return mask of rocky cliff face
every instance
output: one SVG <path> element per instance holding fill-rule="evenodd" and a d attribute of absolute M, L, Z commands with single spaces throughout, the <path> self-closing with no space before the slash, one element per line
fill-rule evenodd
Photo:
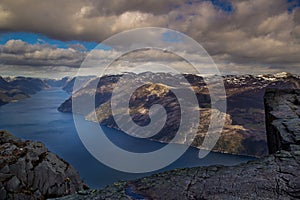
<path fill-rule="evenodd" d="M 43 199 L 53 197 L 57 197 L 69 194 L 72 194 L 84 187 L 84 184 L 75 169 L 65 161 L 54 154 L 48 151 L 46 147 L 40 142 L 27 141 L 23 141 L 4 131 L 0 131 L 0 199 L 18 199 L 22 200 L 27 199 Z"/>
<path fill-rule="evenodd" d="M 226 117 L 226 122 L 220 139 L 214 149 L 214 151 L 229 153 L 260 156 L 267 154 L 267 141 L 264 123 L 265 119 L 264 111 L 263 98 L 266 88 L 296 88 L 300 87 L 300 81 L 299 77 L 286 73 L 271 75 L 260 75 L 224 76 L 224 83 L 227 95 L 227 114 L 223 113 Z M 134 122 L 142 126 L 148 124 L 150 120 L 148 113 L 149 107 L 154 104 L 159 104 L 165 107 L 168 115 L 166 124 L 160 132 L 150 139 L 165 142 L 169 142 L 177 132 L 180 121 L 180 107 L 172 90 L 180 90 L 180 87 L 174 87 L 170 90 L 162 84 L 163 80 L 169 80 L 171 85 L 174 78 L 182 82 L 179 76 L 163 73 L 155 74 L 148 72 L 137 75 L 135 74 L 130 74 L 131 78 L 127 81 L 134 83 L 138 83 L 142 77 L 148 78 L 151 82 L 145 86 L 141 87 L 132 94 L 130 104 L 130 113 Z M 86 108 L 86 98 L 93 94 L 93 90 L 90 86 L 95 80 L 85 81 L 85 86 L 80 90 L 73 93 L 73 97 L 82 103 L 82 108 L 78 110 L 79 114 L 85 115 L 88 119 L 113 128 L 118 128 L 111 113 L 110 102 L 111 95 L 114 88 L 121 76 L 119 75 L 103 76 L 98 84 L 95 100 L 97 118 L 94 118 L 90 110 Z M 197 97 L 201 116 L 199 125 L 199 129 L 196 138 L 193 142 L 193 146 L 201 148 L 202 143 L 210 122 L 210 115 L 212 111 L 210 108 L 210 99 L 207 87 L 202 77 L 190 74 L 185 74 L 184 77 L 191 85 Z M 68 98 L 58 109 L 63 112 L 72 112 L 72 98 Z M 185 134 L 178 138 L 177 143 L 182 143 L 189 142 Z"/>
<path fill-rule="evenodd" d="M 269 143 L 269 152 L 274 153 L 279 150 L 292 151 L 300 151 L 299 144 L 300 146 L 300 90 L 272 90 L 267 91 L 265 96 L 266 118 L 267 135 Z"/>
<path fill-rule="evenodd" d="M 300 90 L 268 90 L 265 97 L 268 142 L 269 144 L 269 151 L 275 153 L 257 160 L 231 167 L 218 166 L 200 167 L 188 169 L 180 169 L 154 175 L 134 181 L 122 182 L 116 183 L 101 190 L 94 190 L 65 197 L 62 199 L 169 199 L 176 199 L 180 200 L 187 199 L 300 199 L 300 145 L 299 141 L 300 131 L 299 126 Z"/>

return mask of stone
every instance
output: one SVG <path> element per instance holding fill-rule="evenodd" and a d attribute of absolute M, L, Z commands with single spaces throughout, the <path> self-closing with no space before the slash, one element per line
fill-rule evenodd
<path fill-rule="evenodd" d="M 6 183 L 6 187 L 7 191 L 12 192 L 19 192 L 21 188 L 21 183 L 19 179 L 15 176 L 14 176 Z"/>
<path fill-rule="evenodd" d="M 76 170 L 68 163 L 49 151 L 47 149 L 44 144 L 39 142 L 27 141 L 22 141 L 6 131 L 0 131 L 0 149 L 2 149 L 0 153 L 0 199 L 44 199 L 50 197 L 57 197 L 69 194 L 72 194 L 83 189 L 84 184 Z M 65 182 L 68 178 L 69 182 Z"/>

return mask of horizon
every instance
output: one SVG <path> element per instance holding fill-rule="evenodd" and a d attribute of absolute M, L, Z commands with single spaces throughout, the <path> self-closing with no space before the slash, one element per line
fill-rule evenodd
<path fill-rule="evenodd" d="M 75 76 L 65 76 L 53 78 L 51 77 L 35 76 L 11 75 L 10 76 L 4 75 L 0 75 L 0 77 L 5 78 L 29 78 L 35 78 L 43 80 L 61 80 L 65 78 L 71 79 L 79 77 L 91 77 L 100 78 L 106 76 L 114 76 L 126 74 L 131 73 L 137 75 L 139 75 L 145 73 L 154 73 L 152 74 L 159 73 L 168 74 L 172 75 L 176 75 L 175 73 L 169 72 L 156 72 L 147 71 L 143 72 L 136 73 L 132 72 L 122 72 L 115 74 L 105 74 L 102 76 L 91 75 Z M 299 76 L 300 78 L 300 74 L 296 74 L 284 71 L 280 71 L 282 72 L 271 73 L 257 74 L 222 74 L 222 77 L 233 76 L 237 76 L 235 77 L 242 76 L 269 76 L 267 75 L 274 76 L 284 74 L 295 76 Z M 196 75 L 194 76 L 204 77 L 203 74 L 182 73 L 181 73 L 183 75 Z M 209 74 L 211 75 L 206 75 L 206 77 L 217 76 L 219 76 L 216 74 Z"/>

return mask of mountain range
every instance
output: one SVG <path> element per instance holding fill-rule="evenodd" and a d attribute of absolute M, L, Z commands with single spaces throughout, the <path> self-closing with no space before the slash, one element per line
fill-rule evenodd
<path fill-rule="evenodd" d="M 300 88 L 300 80 L 299 76 L 283 72 L 283 73 L 264 75 L 228 75 L 223 77 L 226 93 L 227 109 L 226 113 L 222 113 L 226 120 L 221 136 L 213 150 L 219 152 L 245 155 L 262 156 L 268 154 L 265 126 L 265 120 L 263 98 L 266 88 L 293 89 Z M 145 72 L 140 74 L 128 73 L 125 75 L 130 77 L 128 85 L 132 85 L 140 83 L 141 79 L 146 78 L 151 81 L 136 90 L 131 96 L 129 105 L 131 118 L 137 125 L 144 126 L 150 123 L 149 112 L 149 108 L 155 104 L 161 104 L 166 110 L 167 116 L 166 123 L 160 131 L 155 135 L 148 138 L 152 140 L 169 143 L 177 133 L 180 123 L 180 105 L 174 94 L 174 90 L 182 90 L 181 86 L 176 88 L 170 88 L 163 84 L 165 80 L 169 80 L 171 85 L 173 80 L 179 80 L 184 87 L 184 83 L 183 78 L 188 81 L 197 97 L 200 113 L 200 119 L 199 128 L 196 136 L 193 141 L 187 137 L 189 129 L 185 133 L 179 136 L 176 141 L 171 141 L 181 144 L 192 142 L 192 146 L 200 148 L 208 128 L 210 121 L 211 113 L 215 111 L 211 109 L 211 101 L 207 86 L 203 77 L 198 75 L 186 74 L 182 76 L 166 73 L 157 73 Z M 82 102 L 82 107 L 76 112 L 85 116 L 87 120 L 95 121 L 102 125 L 114 128 L 119 129 L 111 112 L 111 95 L 116 85 L 124 74 L 117 75 L 107 75 L 102 77 L 98 80 L 96 77 L 92 76 L 56 79 L 45 79 L 22 77 L 0 77 L 0 106 L 10 102 L 14 102 L 29 97 L 39 91 L 53 87 L 60 87 L 72 95 L 73 95 L 60 105 L 58 110 L 62 112 L 72 112 L 72 97 Z M 95 108 L 97 117 L 92 115 L 92 111 L 85 107 L 86 98 L 91 96 L 93 93 L 92 85 L 95 85 L 95 81 L 99 81 L 97 87 L 95 98 Z M 75 80 L 82 86 L 80 89 L 73 91 Z"/>
<path fill-rule="evenodd" d="M 10 102 L 14 102 L 22 99 L 27 98 L 31 95 L 39 91 L 48 87 L 45 83 L 45 82 L 40 79 L 35 78 L 15 77 L 0 77 L 0 106 Z"/>
<path fill-rule="evenodd" d="M 51 88 L 52 87 L 63 87 L 72 80 L 68 77 L 65 77 L 61 79 L 44 79 L 28 77 L 20 77 L 22 76 L 14 77 L 1 77 L 0 75 L 0 106 L 11 102 L 15 102 L 22 99 L 28 98 L 32 95 L 42 90 Z"/>
<path fill-rule="evenodd" d="M 300 88 L 300 79 L 298 76 L 283 72 L 283 73 L 264 75 L 229 75 L 223 77 L 226 92 L 227 108 L 227 112 L 221 114 L 225 115 L 225 124 L 221 136 L 213 150 L 219 152 L 245 155 L 262 156 L 268 154 L 267 145 L 267 141 L 265 131 L 265 119 L 263 99 L 264 93 L 267 88 L 291 89 Z M 180 111 L 180 105 L 172 91 L 184 89 L 180 87 L 170 89 L 162 82 L 166 80 L 178 80 L 183 83 L 182 76 L 165 73 L 156 73 L 146 72 L 139 74 L 130 73 L 125 75 L 128 77 L 128 85 L 140 84 L 141 79 L 146 78 L 150 81 L 146 84 L 138 88 L 131 96 L 129 104 L 130 114 L 134 122 L 140 126 L 144 126 L 150 123 L 149 112 L 151 105 L 158 104 L 163 105 L 167 113 L 167 118 L 166 123 L 160 132 L 148 139 L 163 142 L 170 142 L 174 137 L 179 127 L 181 114 Z M 88 120 L 94 121 L 106 126 L 119 129 L 112 115 L 111 108 L 111 95 L 118 82 L 123 75 L 106 75 L 99 79 L 91 77 L 81 82 L 82 88 L 73 92 L 73 96 L 78 102 L 82 102 L 82 107 L 76 111 L 79 114 L 85 115 Z M 211 112 L 214 112 L 211 108 L 209 92 L 203 77 L 198 75 L 184 74 L 183 77 L 188 81 L 196 95 L 199 105 L 199 109 L 201 114 L 198 132 L 194 141 L 189 141 L 187 136 L 188 132 L 179 136 L 175 142 L 181 144 L 192 142 L 192 146 L 200 148 L 208 128 L 210 121 Z M 87 98 L 94 94 L 92 86 L 95 85 L 95 81 L 98 81 L 95 100 L 96 119 L 85 103 Z M 57 109 L 62 112 L 72 112 L 72 96 Z M 70 92 L 70 88 L 67 83 L 65 87 Z M 74 78 L 69 84 L 74 85 Z M 121 90 L 126 93 L 126 89 Z M 122 100 L 122 95 L 118 97 Z"/>

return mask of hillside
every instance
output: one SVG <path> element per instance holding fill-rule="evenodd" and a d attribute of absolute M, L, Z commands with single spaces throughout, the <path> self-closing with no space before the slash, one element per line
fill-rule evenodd
<path fill-rule="evenodd" d="M 299 88 L 300 84 L 300 80 L 298 76 L 286 73 L 281 73 L 273 75 L 257 75 L 225 76 L 224 81 L 227 97 L 227 111 L 225 115 L 226 121 L 221 137 L 213 151 L 238 154 L 261 156 L 267 154 L 267 141 L 264 126 L 264 112 L 263 97 L 264 93 L 267 88 Z M 150 139 L 164 142 L 168 142 L 173 138 L 177 131 L 180 123 L 180 107 L 172 90 L 180 91 L 182 87 L 174 87 L 170 90 L 166 85 L 162 84 L 163 80 L 168 80 L 177 79 L 181 82 L 180 76 L 164 73 L 155 74 L 148 72 L 137 75 L 135 74 L 129 74 L 130 77 L 128 85 L 133 85 L 139 82 L 142 77 L 149 78 L 151 82 L 141 87 L 132 94 L 130 102 L 130 113 L 134 122 L 141 126 L 148 125 L 150 119 L 148 114 L 149 108 L 154 104 L 159 104 L 164 106 L 167 111 L 167 119 L 166 124 L 161 131 Z M 90 97 L 93 93 L 93 88 L 90 86 L 94 84 L 95 79 L 91 79 L 83 84 L 83 88 L 72 94 L 77 101 L 82 102 L 82 106 L 76 111 L 80 114 L 85 115 L 87 119 L 98 122 L 103 125 L 119 129 L 118 128 L 111 113 L 111 93 L 122 75 L 111 75 L 102 77 L 99 81 L 95 98 L 95 106 L 97 118 L 93 117 L 92 110 L 86 107 L 86 98 Z M 210 107 L 210 97 L 208 93 L 208 89 L 202 77 L 185 73 L 184 77 L 191 85 L 197 97 L 201 114 L 198 133 L 192 145 L 200 148 L 209 125 L 211 113 L 213 111 Z M 64 112 L 72 112 L 72 98 L 68 98 L 57 110 Z M 176 143 L 183 143 L 190 142 L 187 137 L 187 133 L 179 136 Z M 127 92 L 126 87 L 123 91 Z"/>
<path fill-rule="evenodd" d="M 28 98 L 32 95 L 42 90 L 47 89 L 51 87 L 63 87 L 72 80 L 69 80 L 71 79 L 67 77 L 60 79 L 45 79 L 26 77 L 1 77 L 0 75 L 0 106 L 11 102 L 15 102 L 20 100 L 23 99 Z"/>

